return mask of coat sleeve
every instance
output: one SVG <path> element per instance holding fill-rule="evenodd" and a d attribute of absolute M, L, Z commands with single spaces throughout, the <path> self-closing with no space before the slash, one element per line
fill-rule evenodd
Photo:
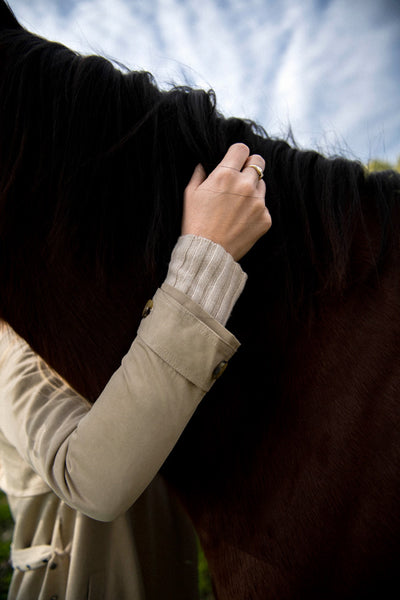
<path fill-rule="evenodd" d="M 131 506 L 151 481 L 172 449 L 203 396 L 212 385 L 219 366 L 229 360 L 239 346 L 237 339 L 184 294 L 165 284 L 155 295 L 151 312 L 142 322 L 131 348 L 93 406 L 68 386 L 15 334 L 15 341 L 2 353 L 0 371 L 1 427 L 6 438 L 55 493 L 70 506 L 92 518 L 102 521 L 111 521 Z"/>

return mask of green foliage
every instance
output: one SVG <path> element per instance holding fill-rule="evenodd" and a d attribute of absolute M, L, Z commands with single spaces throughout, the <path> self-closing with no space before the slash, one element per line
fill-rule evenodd
<path fill-rule="evenodd" d="M 13 526 L 13 523 L 6 498 L 0 491 L 0 600 L 6 600 L 8 588 L 11 580 L 12 570 L 9 564 L 9 556 L 10 544 Z"/>
<path fill-rule="evenodd" d="M 11 580 L 12 570 L 9 564 L 9 557 L 10 543 L 13 526 L 13 522 L 5 495 L 0 492 L 0 600 L 6 600 L 8 588 Z M 199 543 L 198 547 L 199 551 L 198 569 L 199 571 L 199 592 L 201 600 L 213 600 L 212 585 L 207 563 L 203 552 Z"/>
<path fill-rule="evenodd" d="M 378 159 L 374 159 L 370 161 L 369 162 L 367 166 L 367 170 L 371 172 L 381 171 L 386 170 L 395 170 L 399 172 L 400 172 L 400 156 L 397 161 L 396 165 L 392 164 L 387 161 L 385 161 Z"/>
<path fill-rule="evenodd" d="M 198 562 L 199 584 L 199 588 L 200 600 L 213 600 L 214 598 L 212 591 L 212 586 L 210 574 L 208 568 L 207 562 L 202 549 L 198 542 Z"/>

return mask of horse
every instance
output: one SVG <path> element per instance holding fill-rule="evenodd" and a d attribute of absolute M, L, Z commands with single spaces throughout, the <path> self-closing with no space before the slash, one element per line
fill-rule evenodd
<path fill-rule="evenodd" d="M 191 517 L 206 556 L 217 600 L 373 599 L 399 596 L 400 519 L 398 505 L 400 494 L 400 310 L 400 175 L 390 171 L 370 174 L 361 163 L 338 156 L 328 157 L 270 136 L 256 123 L 219 114 L 213 93 L 181 87 L 160 91 L 149 73 L 124 71 L 100 56 L 85 57 L 23 29 L 2 0 L 0 10 L 0 316 L 82 395 L 94 402 L 134 338 L 144 304 L 165 277 L 170 253 L 180 232 L 183 192 L 195 165 L 201 162 L 209 174 L 233 142 L 243 142 L 265 158 L 266 200 L 274 226 L 240 262 L 250 277 L 228 323 L 243 345 L 199 407 L 161 471 Z"/>

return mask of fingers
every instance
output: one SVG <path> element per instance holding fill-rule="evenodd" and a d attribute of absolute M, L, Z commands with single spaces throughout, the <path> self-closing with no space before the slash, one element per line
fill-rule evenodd
<path fill-rule="evenodd" d="M 217 167 L 216 171 L 220 169 L 230 169 L 237 172 L 245 174 L 249 181 L 254 185 L 256 185 L 258 191 L 262 190 L 263 186 L 258 184 L 260 183 L 264 173 L 265 165 L 265 161 L 262 156 L 255 154 L 251 155 L 248 146 L 242 143 L 236 143 L 229 148 L 223 159 Z"/>
<path fill-rule="evenodd" d="M 265 167 L 265 160 L 259 155 L 255 154 L 248 157 L 241 171 L 250 177 L 257 182 L 261 180 L 263 176 Z"/>
<path fill-rule="evenodd" d="M 230 168 L 244 173 L 246 169 L 246 174 L 250 174 L 258 180 L 261 180 L 259 169 L 264 173 L 265 165 L 265 160 L 258 154 L 251 155 L 248 146 L 242 143 L 236 143 L 229 148 L 225 156 L 218 166 L 225 168 Z M 259 168 L 254 168 L 254 166 Z"/>
<path fill-rule="evenodd" d="M 187 187 L 191 187 L 191 188 L 195 189 L 197 188 L 203 183 L 207 176 L 205 171 L 202 165 L 198 164 L 195 168 Z"/>
<path fill-rule="evenodd" d="M 218 167 L 229 168 L 239 171 L 241 171 L 250 153 L 249 147 L 242 143 L 234 143 L 228 150 L 223 159 L 219 164 Z"/>

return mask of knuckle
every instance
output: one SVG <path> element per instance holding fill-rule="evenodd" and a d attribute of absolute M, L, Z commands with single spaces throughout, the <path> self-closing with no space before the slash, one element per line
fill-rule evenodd
<path fill-rule="evenodd" d="M 258 196 L 254 198 L 254 206 L 257 211 L 260 212 L 264 213 L 266 208 L 265 203 L 264 197 L 260 196 Z"/>
<path fill-rule="evenodd" d="M 233 170 L 221 167 L 216 169 L 214 176 L 214 178 L 217 183 L 225 188 L 226 186 L 230 186 L 232 181 L 237 175 L 237 173 Z"/>
<path fill-rule="evenodd" d="M 266 208 L 264 217 L 263 222 L 265 229 L 265 231 L 268 231 L 272 225 L 272 220 L 269 212 Z"/>
<path fill-rule="evenodd" d="M 254 182 L 252 179 L 248 178 L 242 178 L 240 182 L 240 190 L 243 195 L 248 196 L 254 196 L 255 194 L 255 187 Z"/>
<path fill-rule="evenodd" d="M 258 184 L 260 191 L 262 191 L 264 196 L 265 196 L 266 190 L 266 184 L 264 180 L 263 179 L 259 181 Z"/>

